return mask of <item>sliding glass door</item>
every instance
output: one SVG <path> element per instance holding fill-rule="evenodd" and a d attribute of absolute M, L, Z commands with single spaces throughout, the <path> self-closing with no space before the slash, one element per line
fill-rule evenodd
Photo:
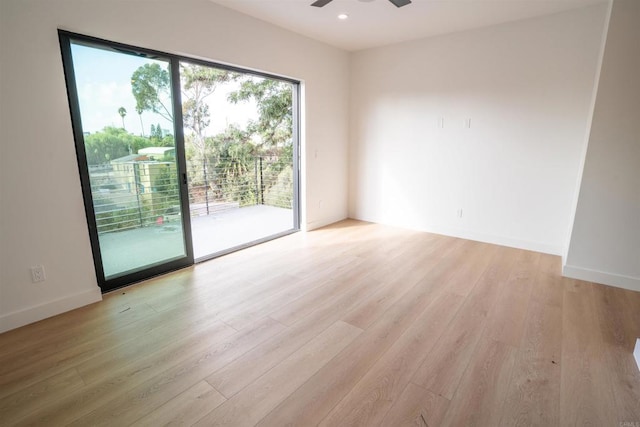
<path fill-rule="evenodd" d="M 154 53 L 125 49 L 115 45 L 107 45 L 61 33 L 61 43 L 83 190 L 98 279 L 104 291 L 193 263 L 193 254 L 191 248 L 188 211 L 184 209 L 186 197 L 184 154 L 176 136 L 181 132 L 180 108 L 176 108 L 174 85 L 177 81 L 172 59 Z"/>
<path fill-rule="evenodd" d="M 297 217 L 297 168 L 294 164 L 294 153 L 297 149 L 294 136 L 296 85 L 290 82 L 190 61 L 180 61 L 181 90 L 190 206 L 194 253 L 196 260 L 203 260 L 298 228 Z"/>
<path fill-rule="evenodd" d="M 298 195 L 299 170 L 298 161 L 297 113 L 298 83 L 261 74 L 66 32 L 59 31 L 81 182 L 98 281 L 104 292 L 159 274 L 193 264 L 195 258 L 206 259 L 255 243 L 295 231 L 299 228 Z"/>

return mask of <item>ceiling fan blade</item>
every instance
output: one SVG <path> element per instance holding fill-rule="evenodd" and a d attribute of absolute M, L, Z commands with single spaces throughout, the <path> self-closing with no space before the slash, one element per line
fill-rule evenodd
<path fill-rule="evenodd" d="M 322 7 L 331 2 L 333 0 L 318 0 L 311 4 L 311 6 L 318 7 Z"/>
<path fill-rule="evenodd" d="M 392 3 L 397 7 L 402 7 L 412 3 L 411 0 L 388 0 Z"/>

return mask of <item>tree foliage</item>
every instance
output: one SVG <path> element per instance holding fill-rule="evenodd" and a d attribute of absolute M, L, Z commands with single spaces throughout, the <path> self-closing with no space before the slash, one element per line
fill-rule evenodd
<path fill-rule="evenodd" d="M 125 129 L 125 126 L 124 119 L 127 113 L 126 109 L 123 107 L 119 107 L 118 109 L 118 113 L 121 117 L 122 121 L 122 128 Z"/>
<path fill-rule="evenodd" d="M 85 147 L 88 165 L 97 165 L 107 163 L 115 159 L 129 155 L 131 153 L 136 153 L 139 149 L 152 146 L 153 142 L 146 138 L 134 135 L 121 128 L 112 127 L 108 126 L 101 131 L 85 136 Z"/>
<path fill-rule="evenodd" d="M 219 149 L 214 165 L 215 176 L 216 180 L 215 184 L 220 192 L 235 201 L 238 201 L 241 206 L 253 204 L 256 204 L 256 193 L 255 180 L 256 166 L 254 153 L 256 148 L 251 143 L 240 143 L 230 140 L 222 139 Z"/>
<path fill-rule="evenodd" d="M 190 185 L 199 186 L 224 199 L 229 197 L 243 205 L 256 203 L 259 191 L 265 191 L 268 199 L 279 206 L 290 207 L 292 192 L 292 133 L 293 127 L 292 88 L 289 83 L 247 75 L 200 65 L 183 62 L 179 64 L 182 92 L 182 110 L 186 151 L 189 168 Z M 143 111 L 155 112 L 168 120 L 173 121 L 172 109 L 168 108 L 171 96 L 171 81 L 169 71 L 156 63 L 140 66 L 131 77 L 132 91 L 136 100 L 136 111 L 140 117 Z M 254 101 L 258 109 L 258 118 L 250 121 L 244 129 L 230 124 L 223 132 L 213 136 L 206 136 L 206 129 L 210 126 L 212 112 L 207 101 L 220 85 L 233 81 L 238 83 L 238 89 L 228 95 L 228 101 L 234 103 Z M 159 124 L 152 126 L 147 145 L 169 146 L 174 144 L 173 137 L 164 136 Z M 261 190 L 256 188 L 258 159 L 261 155 L 265 161 L 262 172 L 269 188 Z M 138 142 L 136 149 L 142 148 Z"/>
<path fill-rule="evenodd" d="M 210 111 L 209 106 L 205 103 L 206 98 L 213 94 L 219 84 L 227 82 L 232 78 L 232 73 L 228 71 L 209 67 L 186 63 L 181 63 L 180 70 L 180 74 L 182 89 L 182 98 L 183 120 L 184 128 L 193 133 L 192 143 L 196 146 L 202 156 L 204 156 L 205 146 L 205 129 L 210 125 Z"/>
<path fill-rule="evenodd" d="M 271 147 L 292 144 L 292 120 L 293 116 L 292 101 L 292 90 L 290 84 L 280 81 L 269 79 L 261 79 L 249 76 L 242 79 L 239 89 L 228 96 L 229 101 L 235 103 L 252 100 L 256 102 L 259 112 L 259 119 L 249 124 L 249 129 L 260 136 L 264 144 Z"/>
<path fill-rule="evenodd" d="M 165 105 L 171 97 L 171 84 L 169 71 L 163 68 L 157 63 L 148 63 L 138 68 L 133 74 L 131 78 L 131 84 L 133 96 L 136 100 L 136 109 L 140 115 L 142 111 L 150 111 L 158 114 L 169 121 L 173 120 L 172 110 Z"/>
<path fill-rule="evenodd" d="M 149 138 L 151 146 L 164 147 L 169 147 L 174 146 L 174 139 L 173 135 L 163 130 L 160 123 L 156 125 L 151 125 Z"/>

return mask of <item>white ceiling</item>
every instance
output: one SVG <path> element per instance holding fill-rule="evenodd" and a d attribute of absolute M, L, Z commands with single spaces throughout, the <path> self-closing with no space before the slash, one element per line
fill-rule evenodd
<path fill-rule="evenodd" d="M 346 50 L 353 51 L 421 38 L 561 12 L 571 9 L 607 2 L 609 0 L 413 0 L 413 3 L 401 8 L 397 8 L 387 0 L 334 0 L 323 8 L 310 7 L 313 0 L 210 0 L 216 3 L 292 31 Z M 344 21 L 336 19 L 339 13 L 345 13 L 350 17 Z"/>

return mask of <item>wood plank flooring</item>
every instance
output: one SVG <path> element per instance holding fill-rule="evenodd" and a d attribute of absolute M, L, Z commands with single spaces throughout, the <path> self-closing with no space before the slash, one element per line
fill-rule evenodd
<path fill-rule="evenodd" d="M 234 426 L 328 426 L 559 426 L 588 425 L 601 426 L 640 425 L 640 376 L 632 355 L 635 339 L 640 337 L 640 293 L 560 277 L 560 257 L 349 220 L 310 233 L 298 233 L 105 295 L 104 301 L 0 335 L 0 425 L 155 426 L 163 425 Z"/>

